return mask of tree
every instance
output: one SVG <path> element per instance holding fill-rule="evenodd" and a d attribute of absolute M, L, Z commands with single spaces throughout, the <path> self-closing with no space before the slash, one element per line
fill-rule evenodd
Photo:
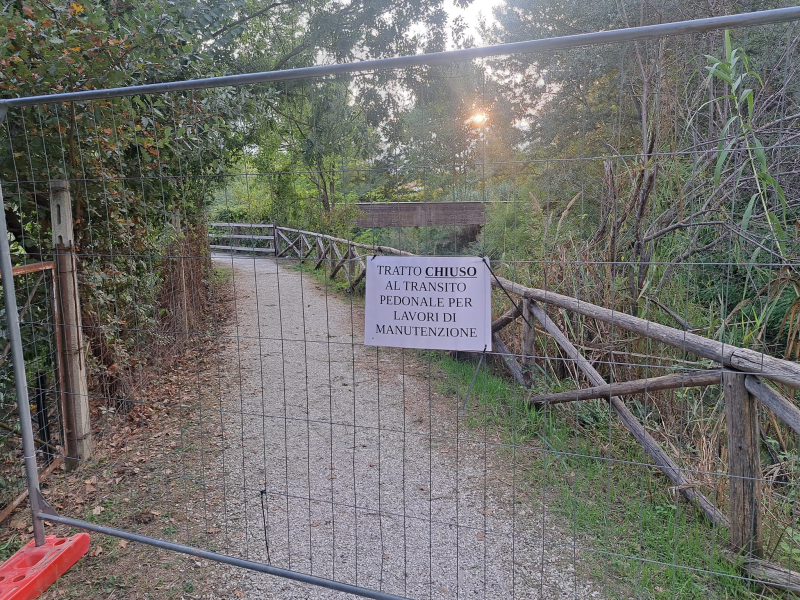
<path fill-rule="evenodd" d="M 536 158 L 561 157 L 571 160 L 553 162 L 532 177 L 541 194 L 553 198 L 566 215 L 577 197 L 581 203 L 581 220 L 575 224 L 586 249 L 611 266 L 608 302 L 619 303 L 621 308 L 636 315 L 647 290 L 661 289 L 672 269 L 652 269 L 655 258 L 677 264 L 712 250 L 715 245 L 730 239 L 731 231 L 714 224 L 715 235 L 705 240 L 709 221 L 726 219 L 719 213 L 736 205 L 729 185 L 709 190 L 707 174 L 714 173 L 715 152 L 669 154 L 684 147 L 713 149 L 724 135 L 722 115 L 713 115 L 708 104 L 703 54 L 716 53 L 722 34 L 708 34 L 525 56 L 518 55 L 491 64 L 517 119 L 528 124 L 522 134 L 527 154 Z M 706 17 L 708 8 L 680 0 L 652 2 L 533 2 L 510 0 L 497 9 L 498 24 L 487 33 L 495 43 L 550 37 L 647 24 L 662 21 Z M 775 82 L 786 77 L 787 62 L 769 49 L 781 46 L 768 39 L 774 34 L 766 30 L 749 35 L 748 44 L 770 70 Z M 729 2 L 714 11 L 729 13 L 757 8 L 740 2 Z M 675 237 L 689 233 L 688 244 L 676 253 Z M 776 171 L 791 172 L 789 153 L 782 153 L 784 165 Z M 711 120 L 694 114 L 704 103 Z M 619 294 L 618 276 L 626 282 L 627 294 Z M 788 98 L 780 91 L 770 101 Z"/>
<path fill-rule="evenodd" d="M 82 257 L 80 274 L 85 324 L 95 362 L 96 374 L 122 373 L 143 340 L 138 332 L 158 329 L 160 291 L 169 272 L 169 261 L 161 255 L 174 238 L 171 222 L 172 211 L 180 211 L 188 229 L 203 219 L 209 175 L 218 174 L 236 157 L 236 132 L 228 115 L 237 108 L 224 89 L 207 94 L 175 94 L 159 97 L 144 96 L 66 104 L 46 104 L 31 108 L 10 110 L 4 124 L 0 167 L 5 211 L 17 260 L 38 259 L 51 254 L 49 179 L 70 179 L 77 250 Z M 122 5 L 97 2 L 36 2 L 6 4 L 0 17 L 4 39 L 0 47 L 0 93 L 5 98 L 183 78 L 205 73 L 208 66 L 196 54 L 200 44 L 195 30 L 180 21 L 184 6 L 147 1 Z M 225 129 L 226 144 L 216 143 Z"/>

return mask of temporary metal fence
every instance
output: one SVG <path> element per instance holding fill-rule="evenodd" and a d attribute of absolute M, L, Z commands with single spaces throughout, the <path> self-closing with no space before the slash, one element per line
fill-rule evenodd
<path fill-rule="evenodd" d="M 781 339 L 790 360 L 800 339 L 792 310 L 797 262 L 791 229 L 772 213 L 797 218 L 794 195 L 736 196 L 757 181 L 796 191 L 798 137 L 778 124 L 797 121 L 794 83 L 786 81 L 759 146 L 726 148 L 727 124 L 703 137 L 677 136 L 678 102 L 669 106 L 676 118 L 656 134 L 647 112 L 671 96 L 660 71 L 720 50 L 726 27 L 784 46 L 780 65 L 795 63 L 798 7 L 412 57 L 0 101 L 15 178 L 1 182 L 5 201 L 37 248 L 50 249 L 57 267 L 60 306 L 69 305 L 61 338 L 72 363 L 63 394 L 80 431 L 68 469 L 40 493 L 42 420 L 32 421 L 28 388 L 40 370 L 19 308 L 12 270 L 27 248 L 0 216 L 0 264 L 35 542 L 43 543 L 46 525 L 91 531 L 278 577 L 262 578 L 220 568 L 217 579 L 224 591 L 245 587 L 247 597 L 280 597 L 286 579 L 371 598 L 667 595 L 695 597 L 765 585 L 797 590 L 797 525 L 797 364 L 775 357 Z M 374 254 L 488 255 L 493 284 L 494 350 L 486 357 L 363 346 L 361 296 L 365 260 Z M 513 134 L 501 95 L 486 90 L 502 79 L 511 94 L 538 58 L 569 65 L 592 61 L 603 44 L 618 65 L 613 93 L 602 99 L 575 96 L 585 109 L 574 130 L 553 123 L 553 142 L 532 155 L 500 136 Z M 394 200 L 483 202 L 486 225 L 356 228 L 357 205 L 389 187 Z M 358 107 L 362 92 L 392 68 L 416 91 L 390 100 L 382 130 L 357 111 L 345 134 L 334 107 Z M 263 132 L 265 118 L 280 120 L 270 98 L 290 96 L 308 120 L 287 126 L 280 154 L 262 157 L 245 134 Z M 622 148 L 621 104 L 643 105 L 641 152 L 624 153 L 595 131 L 616 123 L 616 141 Z M 302 135 L 328 127 L 330 154 L 311 161 Z M 664 47 L 669 36 L 693 36 L 692 56 L 671 57 Z M 60 321 L 44 308 L 30 322 L 51 335 Z M 405 147 L 390 144 L 402 113 L 411 134 Z M 52 401 L 59 390 L 53 370 L 36 390 Z M 634 71 L 652 74 L 655 91 L 634 90 Z M 764 155 L 778 171 L 743 174 Z M 30 208 L 50 196 L 50 219 Z M 346 134 L 361 141 L 363 153 L 348 153 Z M 653 241 L 675 232 L 670 247 L 655 251 Z M 451 91 L 450 104 L 435 105 L 439 88 Z M 234 147 L 241 161 L 225 164 L 227 147 Z M 45 448 L 64 448 L 55 432 Z M 770 462 L 762 469 L 760 435 Z M 58 410 L 44 406 L 51 421 L 59 422 Z M 789 316 L 774 326 L 777 309 Z"/>
<path fill-rule="evenodd" d="M 63 429 L 57 351 L 58 342 L 54 325 L 56 319 L 54 268 L 52 261 L 17 266 L 13 268 L 20 309 L 20 331 L 24 341 L 23 348 L 29 378 L 27 382 L 34 411 L 32 415 L 35 448 L 38 456 L 39 476 L 44 477 L 61 463 Z M 0 339 L 0 447 L 2 449 L 3 477 L 0 487 L 0 521 L 4 521 L 27 497 L 24 467 L 22 460 L 21 431 L 13 377 L 9 357 L 11 345 L 6 332 Z"/>

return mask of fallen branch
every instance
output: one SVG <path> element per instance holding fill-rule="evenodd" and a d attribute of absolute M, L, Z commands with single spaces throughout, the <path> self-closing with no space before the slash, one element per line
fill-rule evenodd
<path fill-rule="evenodd" d="M 545 395 L 531 396 L 526 401 L 535 404 L 555 404 L 575 401 L 579 401 L 616 396 L 631 395 L 677 388 L 706 386 L 720 383 L 721 370 L 701 370 L 672 374 L 656 377 L 609 384 L 577 390 Z"/>
<path fill-rule="evenodd" d="M 699 507 L 709 521 L 717 525 L 728 527 L 729 522 L 726 516 L 714 506 L 712 502 L 696 489 L 695 484 L 689 480 L 675 463 L 628 409 L 619 397 L 611 396 L 608 401 L 622 422 L 675 486 L 681 495 L 691 503 Z M 532 302 L 531 311 L 547 332 L 559 345 L 568 357 L 573 360 L 580 369 L 595 386 L 608 385 L 597 370 L 576 349 L 540 306 Z"/>
<path fill-rule="evenodd" d="M 0 524 L 13 513 L 16 508 L 28 497 L 28 490 L 26 489 L 6 507 L 0 512 Z M 63 456 L 58 456 L 39 476 L 39 482 L 40 484 L 57 468 L 63 463 Z"/>

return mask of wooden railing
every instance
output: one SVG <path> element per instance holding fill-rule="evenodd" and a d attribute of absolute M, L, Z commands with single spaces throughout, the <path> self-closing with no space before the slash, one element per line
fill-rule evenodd
<path fill-rule="evenodd" d="M 315 270 L 325 265 L 332 280 L 341 272 L 349 283 L 348 291 L 352 291 L 364 278 L 366 274 L 365 252 L 360 252 L 366 250 L 371 254 L 386 254 L 402 256 L 414 256 L 413 254 L 389 247 L 365 244 L 323 234 L 303 230 L 280 227 L 275 227 L 275 257 L 280 258 L 295 258 L 302 261 L 315 260 Z"/>
<path fill-rule="evenodd" d="M 760 379 L 766 379 L 800 390 L 800 365 L 752 350 L 735 346 L 549 291 L 528 287 L 494 275 L 492 283 L 516 300 L 508 311 L 492 323 L 494 353 L 500 357 L 518 383 L 528 387 L 518 356 L 509 351 L 499 334 L 501 329 L 523 318 L 523 359 L 532 354 L 533 322 L 537 322 L 592 384 L 591 388 L 549 395 L 527 395 L 527 402 L 537 405 L 601 398 L 606 399 L 621 421 L 684 498 L 697 507 L 711 523 L 730 529 L 731 543 L 748 575 L 783 589 L 800 591 L 800 574 L 761 560 L 760 486 L 763 479 L 760 467 L 760 446 L 757 416 L 758 403 L 767 408 L 796 433 L 800 435 L 800 408 Z M 621 397 L 667 389 L 720 384 L 723 388 L 728 432 L 729 508 L 727 516 L 705 496 L 687 472 L 674 461 L 627 407 Z M 542 304 L 567 310 L 672 346 L 717 363 L 721 368 L 694 371 L 626 382 L 609 384 L 548 316 Z M 316 270 L 325 265 L 328 277 L 345 276 L 351 291 L 366 277 L 366 257 L 375 254 L 410 256 L 414 254 L 389 247 L 365 244 L 314 232 L 274 226 L 274 257 L 303 261 L 314 260 Z"/>
<path fill-rule="evenodd" d="M 209 226 L 209 231 L 208 235 L 210 240 L 228 241 L 228 244 L 220 244 L 210 243 L 209 247 L 213 250 L 221 250 L 239 252 L 251 252 L 271 254 L 275 254 L 274 238 L 274 224 L 250 224 L 219 222 L 211 222 Z M 256 235 L 251 231 L 269 230 L 273 235 Z M 252 242 L 249 246 L 242 243 L 246 241 Z"/>

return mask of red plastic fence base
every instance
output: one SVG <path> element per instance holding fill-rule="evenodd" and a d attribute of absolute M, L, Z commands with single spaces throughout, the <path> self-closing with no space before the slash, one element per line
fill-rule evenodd
<path fill-rule="evenodd" d="M 38 597 L 87 552 L 90 544 L 90 536 L 86 533 L 79 533 L 70 538 L 59 538 L 55 536 L 47 536 L 45 545 L 36 548 L 33 539 L 0 566 L 0 600 L 32 600 Z"/>

